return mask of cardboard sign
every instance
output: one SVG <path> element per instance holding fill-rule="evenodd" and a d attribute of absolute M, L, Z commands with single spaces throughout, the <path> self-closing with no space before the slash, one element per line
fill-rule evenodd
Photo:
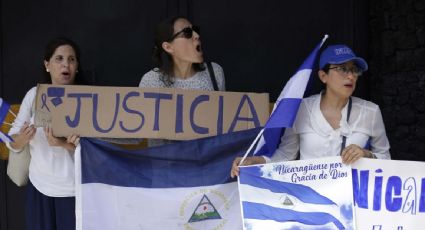
<path fill-rule="evenodd" d="M 36 126 L 52 125 L 54 136 L 67 136 L 71 134 L 76 134 L 86 137 L 144 138 L 160 138 L 176 140 L 182 140 L 193 139 L 264 126 L 269 116 L 269 107 L 268 94 L 189 90 L 169 88 L 110 87 L 63 85 L 38 85 L 36 98 L 35 121 Z"/>

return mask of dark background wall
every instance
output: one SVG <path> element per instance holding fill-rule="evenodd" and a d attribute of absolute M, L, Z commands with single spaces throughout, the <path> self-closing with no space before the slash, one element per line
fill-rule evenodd
<path fill-rule="evenodd" d="M 61 35 L 69 36 L 80 45 L 82 52 L 82 63 L 86 77 L 97 85 L 137 86 L 142 75 L 152 68 L 150 60 L 155 25 L 167 16 L 186 15 L 193 23 L 201 26 L 201 38 L 206 59 L 219 63 L 225 71 L 227 90 L 234 91 L 269 92 L 271 101 L 275 100 L 286 82 L 325 33 L 330 35 L 327 44 L 344 43 L 352 47 L 357 54 L 369 60 L 371 70 L 359 79 L 355 95 L 374 101 L 381 106 L 391 145 L 391 153 L 394 159 L 415 160 L 424 160 L 425 120 L 425 103 L 423 99 L 425 80 L 424 13 L 425 5 L 424 0 L 392 0 L 382 1 L 348 0 L 343 1 L 333 0 L 314 1 L 310 0 L 286 1 L 276 0 L 258 1 L 236 0 L 232 1 L 220 0 L 209 1 L 203 0 L 127 0 L 123 1 L 101 0 L 77 0 L 73 1 L 47 0 L 38 1 L 20 0 L 0 0 L 0 96 L 10 103 L 20 103 L 27 90 L 41 80 L 43 48 L 49 39 Z M 24 229 L 23 204 L 25 188 L 19 188 L 12 184 L 5 174 L 7 161 L 0 161 L 0 230 L 13 229 Z M 314 92 L 320 87 L 317 82 Z"/>
<path fill-rule="evenodd" d="M 371 99 L 380 105 L 391 146 L 391 152 L 393 159 L 417 160 L 425 161 L 425 35 L 425 0 L 407 1 L 389 0 L 387 1 L 370 1 L 370 35 L 369 50 L 370 56 L 369 61 L 371 66 L 369 75 L 371 80 L 370 89 Z"/>
<path fill-rule="evenodd" d="M 97 0 L 54 1 L 2 0 L 1 51 L 2 49 L 1 96 L 11 103 L 20 103 L 26 91 L 40 81 L 42 69 L 42 57 L 45 45 L 48 40 L 59 35 L 65 35 L 72 38 L 82 47 L 82 63 L 87 77 L 98 85 L 137 86 L 142 75 L 151 68 L 150 56 L 153 45 L 153 31 L 158 22 L 168 16 L 180 14 L 187 16 L 196 24 L 201 26 L 203 47 L 206 59 L 217 62 L 224 68 L 228 90 L 237 91 L 270 92 L 271 100 L 275 100 L 283 85 L 312 49 L 327 32 L 330 36 L 329 43 L 339 42 L 351 45 L 362 55 L 367 54 L 367 5 L 362 1 L 345 1 L 329 0 L 320 2 L 304 0 L 289 3 L 277 0 L 265 1 L 233 1 L 217 0 L 213 1 L 167 0 L 148 1 L 144 0 L 129 0 L 125 1 Z"/>

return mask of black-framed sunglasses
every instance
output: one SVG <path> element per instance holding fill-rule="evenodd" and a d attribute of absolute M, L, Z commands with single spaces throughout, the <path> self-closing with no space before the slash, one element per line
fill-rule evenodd
<path fill-rule="evenodd" d="M 354 66 L 350 68 L 346 66 L 342 65 L 341 66 L 337 66 L 331 67 L 328 69 L 333 69 L 342 74 L 347 75 L 351 72 L 353 75 L 357 76 L 361 76 L 363 73 L 363 71 L 359 68 L 356 66 Z"/>
<path fill-rule="evenodd" d="M 171 37 L 170 41 L 174 40 L 175 39 L 181 34 L 183 34 L 183 37 L 187 39 L 188 39 L 192 38 L 193 34 L 193 32 L 196 32 L 199 36 L 200 32 L 200 27 L 198 26 L 193 26 L 191 27 L 187 27 L 178 32 Z"/>

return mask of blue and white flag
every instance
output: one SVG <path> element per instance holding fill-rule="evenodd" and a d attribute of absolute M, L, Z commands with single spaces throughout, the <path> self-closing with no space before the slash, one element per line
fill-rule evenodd
<path fill-rule="evenodd" d="M 91 230 L 96 229 L 102 230 L 123 229 L 128 230 L 151 229 L 242 229 L 242 223 L 240 215 L 239 195 L 236 182 L 230 178 L 230 168 L 235 157 L 242 155 L 260 129 L 252 129 L 218 136 L 139 150 L 125 150 L 120 147 L 94 139 L 88 139 L 82 138 L 80 145 L 76 151 L 76 205 L 77 229 Z"/>
<path fill-rule="evenodd" d="M 1 98 L 0 99 L 0 126 L 3 125 L 4 121 L 5 120 L 10 108 L 10 105 L 5 101 Z M 0 131 L 0 142 L 13 142 L 13 140 L 11 137 L 4 133 Z"/>
<path fill-rule="evenodd" d="M 326 35 L 320 43 L 315 48 L 300 67 L 296 73 L 292 76 L 284 87 L 276 102 L 271 115 L 264 128 L 263 134 L 258 144 L 254 154 L 259 155 L 263 155 L 271 157 L 280 143 L 280 139 L 287 127 L 292 127 L 294 122 L 300 105 L 305 93 L 307 86 L 311 80 L 311 74 L 317 58 L 318 52 L 328 36 Z"/>
<path fill-rule="evenodd" d="M 355 229 L 353 218 L 353 204 L 351 168 L 341 162 L 341 157 L 333 157 L 329 158 L 322 158 L 317 160 L 295 161 L 240 167 L 239 190 L 245 229 L 249 230 L 264 229 L 270 230 L 277 229 Z"/>
<path fill-rule="evenodd" d="M 3 143 L 9 142 L 13 142 L 13 139 L 8 135 L 0 131 L 0 142 L 5 142 Z"/>

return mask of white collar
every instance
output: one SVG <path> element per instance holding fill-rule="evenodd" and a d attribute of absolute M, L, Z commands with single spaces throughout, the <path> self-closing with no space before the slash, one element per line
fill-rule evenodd
<path fill-rule="evenodd" d="M 335 130 L 332 127 L 325 118 L 320 108 L 321 97 L 322 93 L 318 95 L 317 96 L 312 104 L 311 119 L 312 127 L 319 135 L 324 136 L 328 136 L 336 132 L 340 132 L 340 134 L 344 136 L 348 136 L 352 134 L 352 129 L 348 123 L 347 120 L 347 114 L 348 106 L 348 102 L 341 111 L 341 113 L 340 128 Z"/>

